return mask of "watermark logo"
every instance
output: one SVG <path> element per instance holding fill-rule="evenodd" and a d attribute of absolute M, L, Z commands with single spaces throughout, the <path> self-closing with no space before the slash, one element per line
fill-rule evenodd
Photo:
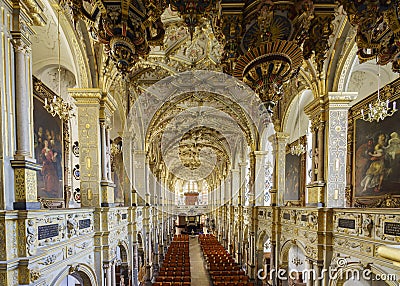
<path fill-rule="evenodd" d="M 355 281 L 397 281 L 397 274 L 373 273 L 371 269 L 363 268 L 357 263 L 350 264 L 347 259 L 339 257 L 335 259 L 333 267 L 325 268 L 318 272 L 314 269 L 305 269 L 301 271 L 294 269 L 289 270 L 285 269 L 272 269 L 268 275 L 263 269 L 259 269 L 257 275 L 258 279 L 263 280 L 276 280 L 274 279 L 285 281 L 289 279 L 295 280 L 302 276 L 303 281 L 307 281 L 314 280 L 312 281 L 328 279 L 328 281 L 335 280 L 339 280 L 346 281 L 350 280 Z"/>

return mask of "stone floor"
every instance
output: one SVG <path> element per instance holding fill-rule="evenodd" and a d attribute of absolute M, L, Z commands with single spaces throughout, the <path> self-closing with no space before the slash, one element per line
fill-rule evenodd
<path fill-rule="evenodd" d="M 205 268 L 205 264 L 199 242 L 197 236 L 190 236 L 189 241 L 190 264 L 191 276 L 191 285 L 198 286 L 211 286 L 210 279 L 207 271 Z"/>

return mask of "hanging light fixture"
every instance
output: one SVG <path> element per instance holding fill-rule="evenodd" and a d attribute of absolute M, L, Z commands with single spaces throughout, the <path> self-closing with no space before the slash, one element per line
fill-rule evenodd
<path fill-rule="evenodd" d="M 298 114 L 298 143 L 294 145 L 292 145 L 290 151 L 292 155 L 296 155 L 299 156 L 305 153 L 305 147 L 300 141 L 300 96 L 299 94 L 297 102 Z"/>
<path fill-rule="evenodd" d="M 388 98 L 386 101 L 382 101 L 380 97 L 380 67 L 378 63 L 378 75 L 377 73 L 378 81 L 377 100 L 374 102 L 369 104 L 368 107 L 369 108 L 367 112 L 364 112 L 364 109 L 361 109 L 361 113 L 363 121 L 371 122 L 375 121 L 378 122 L 385 119 L 387 117 L 389 117 L 393 115 L 397 110 L 396 105 L 396 101 L 393 101 L 392 109 L 390 106 L 390 103 Z"/>
<path fill-rule="evenodd" d="M 69 121 L 70 118 L 75 116 L 72 105 L 69 103 L 64 101 L 61 97 L 61 51 L 60 28 L 60 8 L 57 11 L 57 18 L 58 24 L 57 28 L 58 38 L 57 37 L 58 45 L 58 96 L 54 95 L 53 99 L 49 102 L 46 97 L 44 107 L 54 118 L 56 115 L 62 120 Z"/>
<path fill-rule="evenodd" d="M 169 3 L 172 11 L 177 11 L 182 18 L 183 18 L 184 22 L 188 29 L 191 39 L 193 39 L 193 35 L 195 31 L 196 26 L 199 26 L 202 19 L 207 17 L 207 15 L 211 13 L 217 9 L 217 0 L 189 0 L 185 1 L 175 0 L 170 0 L 166 2 Z"/>
<path fill-rule="evenodd" d="M 88 28 L 91 35 L 94 40 L 104 45 L 104 50 L 115 65 L 120 74 L 126 76 L 134 67 L 135 63 L 149 55 L 151 45 L 162 45 L 164 38 L 165 31 L 161 19 L 161 15 L 167 6 L 166 1 L 148 0 L 150 1 L 124 1 L 102 0 L 95 1 L 75 0 L 61 0 L 61 5 L 66 6 L 71 14 L 72 20 L 75 26 L 81 18 Z"/>
<path fill-rule="evenodd" d="M 75 117 L 75 115 L 72 104 L 63 100 L 61 93 L 61 57 L 60 18 L 60 10 L 58 7 L 57 12 L 57 19 L 58 23 L 57 25 L 57 29 L 58 55 L 58 95 L 54 95 L 53 99 L 49 102 L 47 98 L 45 98 L 44 107 L 53 117 L 58 116 L 62 120 L 68 123 L 69 127 L 69 132 L 72 132 L 72 127 L 71 118 Z M 65 185 L 66 189 L 65 192 L 71 192 L 70 196 L 69 207 L 75 207 L 75 202 L 71 190 L 71 186 Z M 71 144 L 70 149 L 71 151 L 73 150 L 72 141 L 68 135 L 64 139 L 67 144 Z M 70 151 L 69 163 L 70 161 L 70 171 L 74 170 L 73 166 L 72 153 Z"/>
<path fill-rule="evenodd" d="M 299 257 L 298 246 L 296 246 L 296 250 L 297 254 L 294 258 L 293 256 L 292 262 L 297 268 L 298 266 L 303 264 L 302 260 Z"/>

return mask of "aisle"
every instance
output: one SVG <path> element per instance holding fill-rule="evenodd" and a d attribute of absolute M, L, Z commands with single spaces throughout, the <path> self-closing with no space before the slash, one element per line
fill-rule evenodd
<path fill-rule="evenodd" d="M 200 286 L 210 286 L 211 284 L 209 278 L 208 272 L 205 268 L 205 264 L 201 252 L 202 254 L 201 249 L 198 241 L 198 237 L 196 236 L 192 238 L 190 235 L 189 244 L 190 263 L 191 277 L 191 285 Z"/>

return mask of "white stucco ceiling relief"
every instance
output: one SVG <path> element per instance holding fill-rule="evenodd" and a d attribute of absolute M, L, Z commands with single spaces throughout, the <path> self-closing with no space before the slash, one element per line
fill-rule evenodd
<path fill-rule="evenodd" d="M 145 151 L 149 161 L 148 172 L 155 180 L 159 180 L 161 176 L 166 176 L 173 181 L 179 180 L 186 181 L 206 181 L 211 192 L 217 191 L 222 181 L 227 179 L 237 151 L 242 149 L 243 142 L 255 150 L 259 141 L 259 136 L 265 128 L 266 113 L 259 99 L 252 90 L 237 79 L 222 73 L 207 71 L 191 71 L 168 77 L 149 87 L 135 101 L 134 105 L 130 111 L 124 133 L 124 152 L 131 154 L 140 151 Z M 130 165 L 126 165 L 127 174 L 131 174 Z M 167 190 L 172 194 L 176 191 L 172 188 Z M 160 170 L 165 173 L 160 174 Z"/>

